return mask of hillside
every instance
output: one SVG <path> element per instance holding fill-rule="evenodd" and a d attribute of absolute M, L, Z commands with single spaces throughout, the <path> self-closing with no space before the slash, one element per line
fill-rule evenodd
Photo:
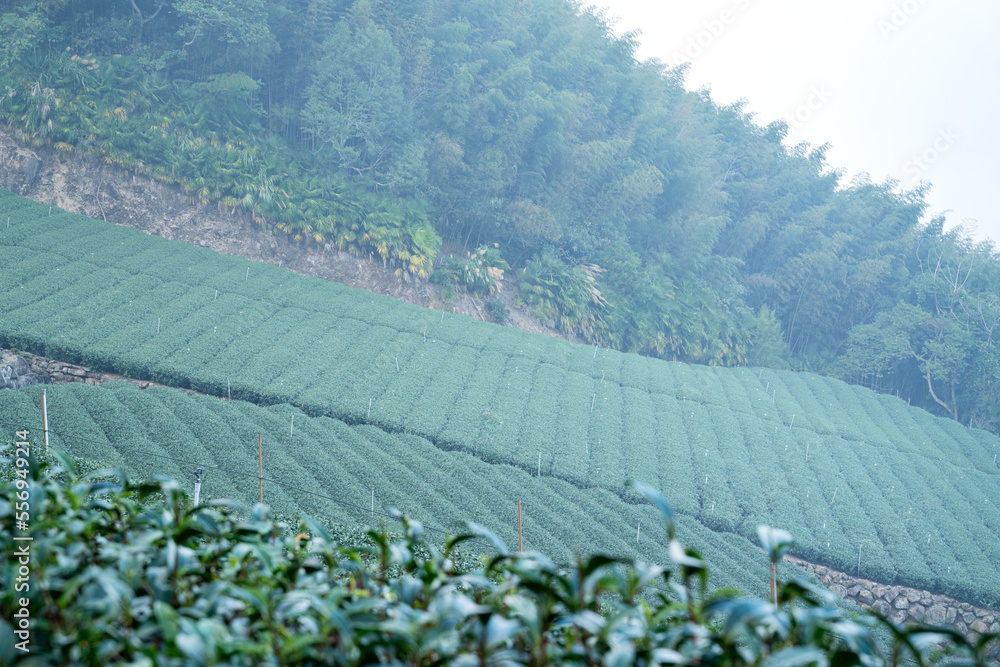
<path fill-rule="evenodd" d="M 731 366 L 748 365 L 816 371 L 892 394 L 963 424 L 1000 429 L 999 353 L 993 335 L 1000 320 L 1000 260 L 992 243 L 977 243 L 960 228 L 947 229 L 944 218 L 927 219 L 926 184 L 909 190 L 862 176 L 849 182 L 826 159 L 826 147 L 787 146 L 788 128 L 783 121 L 761 127 L 741 103 L 722 107 L 706 92 L 685 89 L 686 68 L 636 60 L 635 35 L 616 37 L 606 15 L 568 0 L 484 3 L 480 0 L 249 0 L 243 3 L 68 0 L 10 0 L 0 14 L 0 124 L 18 144 L 51 150 L 70 160 L 82 154 L 182 191 L 194 204 L 242 214 L 261 230 L 302 246 L 379 260 L 409 288 L 428 278 L 490 300 L 499 274 L 518 284 L 521 299 L 543 323 L 603 347 L 671 360 Z M 95 218 L 111 185 L 98 179 L 89 195 Z"/>
<path fill-rule="evenodd" d="M 757 523 L 780 525 L 796 535 L 798 556 L 852 572 L 862 549 L 862 574 L 881 582 L 906 584 L 992 606 L 1000 599 L 1000 543 L 998 438 L 906 406 L 905 402 L 819 376 L 758 369 L 690 366 L 561 341 L 403 304 L 395 300 L 56 211 L 8 194 L 0 200 L 0 213 L 11 216 L 11 227 L 0 229 L 0 257 L 6 269 L 0 280 L 0 344 L 149 380 L 262 404 L 290 403 L 306 413 L 426 439 L 440 450 L 458 450 L 487 464 L 510 466 L 581 489 L 599 489 L 631 502 L 624 480 L 639 477 L 658 487 L 679 510 L 709 528 L 753 539 Z"/>
<path fill-rule="evenodd" d="M 523 470 L 500 464 L 488 464 L 464 452 L 442 451 L 424 438 L 389 433 L 376 427 L 347 424 L 336 419 L 311 417 L 288 405 L 263 408 L 240 401 L 227 402 L 161 387 L 140 390 L 130 383 L 117 382 L 96 386 L 73 384 L 47 388 L 47 405 L 50 412 L 51 445 L 80 457 L 121 466 L 138 477 L 164 473 L 189 484 L 194 467 L 205 466 L 203 498 L 232 498 L 251 506 L 258 501 L 258 434 L 263 435 L 264 499 L 273 510 L 289 518 L 304 514 L 348 525 L 362 523 L 396 529 L 388 508 L 399 508 L 435 532 L 458 534 L 470 520 L 492 529 L 510 546 L 517 546 L 517 499 L 522 499 L 524 549 L 543 553 L 557 562 L 570 563 L 583 554 L 601 553 L 656 562 L 665 558 L 668 542 L 656 509 L 647 503 L 627 503 L 604 488 L 580 488 L 549 476 L 535 477 Z M 731 534 L 713 532 L 691 517 L 682 515 L 678 522 L 680 539 L 702 551 L 712 569 L 712 588 L 731 587 L 760 596 L 767 596 L 767 560 L 753 541 Z M 0 392 L 0 427 L 9 431 L 17 426 L 41 424 L 40 399 L 36 390 Z M 789 566 L 788 575 L 802 572 Z"/>

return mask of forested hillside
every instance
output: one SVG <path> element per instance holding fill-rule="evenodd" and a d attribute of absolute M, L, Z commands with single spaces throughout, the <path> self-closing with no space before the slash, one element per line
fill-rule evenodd
<path fill-rule="evenodd" d="M 720 107 L 705 93 L 684 90 L 684 70 L 634 60 L 634 39 L 614 37 L 605 18 L 566 0 L 210 0 L 7 0 L 0 13 L 0 121 L 25 144 L 93 154 L 185 189 L 201 203 L 250 210 L 259 222 L 307 243 L 327 244 L 392 263 L 401 273 L 491 293 L 504 270 L 517 272 L 521 299 L 538 315 L 597 344 L 659 357 L 712 364 L 807 368 L 892 393 L 966 424 L 996 429 L 1000 417 L 997 387 L 1000 363 L 992 335 L 1000 320 L 1000 266 L 992 245 L 975 243 L 960 230 L 944 232 L 942 219 L 923 223 L 923 190 L 899 191 L 894 183 L 844 182 L 817 147 L 784 147 L 785 125 L 758 126 L 741 106 Z"/>

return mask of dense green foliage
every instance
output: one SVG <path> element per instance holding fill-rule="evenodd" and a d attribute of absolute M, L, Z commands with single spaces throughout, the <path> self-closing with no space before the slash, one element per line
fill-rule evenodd
<path fill-rule="evenodd" d="M 47 388 L 52 448 L 73 453 L 79 459 L 104 461 L 140 479 L 163 473 L 193 484 L 192 469 L 203 466 L 202 498 L 231 498 L 252 506 L 258 499 L 258 433 L 263 436 L 264 499 L 274 513 L 291 518 L 303 513 L 340 525 L 385 522 L 390 508 L 401 509 L 439 535 L 459 533 L 468 520 L 484 526 L 510 544 L 517 544 L 517 499 L 522 503 L 524 547 L 564 564 L 592 552 L 656 562 L 667 550 L 654 510 L 645 503 L 626 502 L 604 488 L 581 488 L 546 475 L 539 477 L 509 465 L 486 463 L 463 452 L 441 450 L 423 438 L 392 434 L 370 426 L 350 426 L 338 420 L 310 417 L 288 405 L 261 407 L 155 387 L 143 390 L 123 382 L 96 386 L 74 384 Z M 767 564 L 745 537 L 711 531 L 689 515 L 677 513 L 677 530 L 684 541 L 700 546 L 712 571 L 710 589 L 733 588 L 757 595 L 767 595 Z M 37 391 L 0 392 L 0 432 L 12 434 L 25 426 L 40 435 L 40 399 Z"/>
<path fill-rule="evenodd" d="M 865 571 L 872 577 L 991 604 L 1000 602 L 1000 468 L 995 460 L 1000 442 L 994 435 L 936 417 L 896 399 L 819 376 L 782 371 L 697 367 L 580 345 L 410 305 L 264 264 L 255 264 L 79 216 L 57 213 L 19 198 L 0 200 L 12 214 L 12 227 L 0 229 L 0 259 L 7 269 L 0 277 L 0 344 L 167 384 L 263 404 L 291 403 L 306 412 L 420 436 L 442 448 L 462 450 L 487 462 L 512 465 L 584 487 L 600 487 L 626 497 L 625 481 L 640 475 L 670 497 L 677 508 L 711 528 L 751 537 L 760 522 L 783 526 L 797 534 L 799 555 L 847 571 L 856 569 L 859 545 L 865 550 Z"/>
<path fill-rule="evenodd" d="M 267 519 L 265 507 L 255 507 L 252 518 L 240 520 L 226 501 L 192 509 L 175 481 L 135 484 L 121 472 L 114 483 L 62 472 L 69 482 L 53 481 L 50 470 L 35 465 L 13 484 L 1 484 L 0 515 L 4 570 L 0 585 L 0 658 L 33 664 L 102 665 L 114 662 L 140 665 L 359 664 L 655 665 L 836 664 L 896 665 L 912 657 L 921 665 L 942 650 L 982 665 L 986 640 L 971 646 L 956 633 L 926 629 L 903 630 L 882 619 L 856 619 L 832 606 L 832 594 L 795 582 L 783 585 L 781 607 L 752 598 L 704 597 L 705 567 L 699 553 L 675 540 L 670 509 L 659 498 L 671 541 L 669 568 L 597 556 L 581 558 L 567 570 L 542 557 L 514 555 L 488 531 L 478 527 L 439 550 L 423 545 L 422 525 L 404 519 L 405 538 L 394 543 L 384 533 L 370 532 L 375 548 L 361 549 L 338 546 L 324 526 L 304 518 L 297 533 Z M 453 545 L 476 537 L 492 539 L 499 553 L 479 570 L 459 572 L 450 557 Z M 17 591 L 19 541 L 30 533 L 29 589 Z M 15 531 L 17 492 L 30 500 L 30 528 Z M 15 636 L 16 612 L 30 610 L 29 632 Z M 775 562 L 787 545 L 765 539 L 765 547 Z M 883 650 L 873 626 L 889 629 L 889 641 Z M 152 494 L 160 494 L 161 502 L 141 502 Z M 652 605 L 643 601 L 643 593 L 657 596 Z M 15 647 L 27 639 L 28 655 Z"/>
<path fill-rule="evenodd" d="M 924 189 L 899 192 L 893 183 L 845 182 L 824 163 L 824 148 L 785 147 L 786 125 L 757 126 L 740 104 L 720 108 L 707 94 L 683 89 L 684 70 L 634 60 L 634 36 L 614 37 L 605 18 L 568 0 L 487 1 L 397 0 L 226 0 L 11 0 L 0 14 L 0 120 L 24 143 L 90 153 L 182 186 L 202 201 L 252 211 L 256 219 L 304 239 L 379 257 L 419 276 L 429 275 L 442 238 L 455 246 L 458 256 L 497 242 L 505 262 L 524 274 L 525 301 L 540 315 L 605 347 L 698 363 L 806 367 L 904 397 L 932 411 L 989 429 L 1000 425 L 1000 361 L 992 335 L 1000 319 L 1000 265 L 991 244 L 975 244 L 960 231 L 944 232 L 940 219 L 922 224 Z"/>

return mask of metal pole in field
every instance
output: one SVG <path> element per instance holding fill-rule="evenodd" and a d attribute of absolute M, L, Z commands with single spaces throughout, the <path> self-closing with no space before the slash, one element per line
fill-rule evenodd
<path fill-rule="evenodd" d="M 522 530 L 521 509 L 521 500 L 519 499 L 517 500 L 518 510 L 518 528 L 519 548 L 519 552 L 523 552 Z"/>
<path fill-rule="evenodd" d="M 201 481 L 202 480 L 203 468 L 200 468 L 196 470 L 195 469 L 194 473 L 196 477 L 194 489 L 194 497 L 193 501 L 194 507 L 198 507 L 200 499 Z"/>
<path fill-rule="evenodd" d="M 262 436 L 263 435 L 259 434 L 259 477 L 260 499 L 260 503 L 263 504 L 262 483 Z"/>
<path fill-rule="evenodd" d="M 861 559 L 861 552 L 862 546 L 859 542 L 859 548 L 858 569 L 858 577 L 860 577 Z"/>
<path fill-rule="evenodd" d="M 46 391 L 43 389 L 41 393 L 41 406 L 42 418 L 43 432 L 44 452 L 47 454 L 49 442 L 47 414 L 47 410 Z"/>
<path fill-rule="evenodd" d="M 373 519 L 374 515 L 374 487 L 372 487 L 371 494 L 371 516 Z"/>
<path fill-rule="evenodd" d="M 294 413 L 291 417 L 290 433 L 290 437 L 292 437 L 294 432 Z"/>
<path fill-rule="evenodd" d="M 641 520 L 639 520 L 637 524 L 637 546 L 639 543 L 640 532 L 641 524 Z"/>

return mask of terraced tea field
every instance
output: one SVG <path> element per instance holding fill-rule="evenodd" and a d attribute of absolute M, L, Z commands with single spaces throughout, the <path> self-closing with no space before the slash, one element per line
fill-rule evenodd
<path fill-rule="evenodd" d="M 860 549 L 863 576 L 948 594 L 987 606 L 1000 604 L 1000 450 L 998 438 L 909 407 L 901 401 L 819 376 L 757 369 L 696 367 L 583 346 L 404 304 L 377 295 L 56 211 L 5 193 L 0 202 L 0 343 L 112 372 L 262 404 L 293 404 L 306 413 L 422 438 L 440 449 L 462 452 L 488 464 L 510 466 L 593 493 L 598 489 L 631 502 L 624 481 L 638 477 L 660 488 L 677 509 L 710 529 L 754 539 L 756 525 L 766 523 L 789 529 L 798 539 L 796 555 L 843 570 L 855 572 Z"/>
<path fill-rule="evenodd" d="M 84 458 L 122 466 L 133 475 L 165 474 L 192 484 L 195 462 L 222 469 L 206 467 L 202 493 L 207 497 L 235 498 L 251 506 L 258 498 L 258 434 L 263 434 L 264 476 L 277 482 L 264 482 L 265 502 L 290 517 L 302 512 L 345 524 L 394 522 L 383 518 L 389 507 L 399 508 L 433 528 L 457 533 L 471 520 L 490 528 L 517 549 L 517 498 L 522 500 L 525 549 L 540 551 L 558 562 L 569 562 L 578 554 L 602 553 L 638 556 L 650 562 L 667 563 L 664 529 L 650 503 L 629 504 L 604 488 L 581 489 L 551 477 L 532 477 L 525 471 L 500 464 L 488 464 L 466 453 L 443 451 L 424 439 L 409 435 L 392 435 L 372 426 L 352 426 L 331 418 L 311 418 L 288 404 L 263 408 L 239 401 L 227 402 L 164 388 L 141 390 L 129 383 L 117 382 L 96 386 L 73 384 L 47 388 L 52 446 Z M 767 596 L 767 561 L 762 551 L 740 536 L 714 533 L 690 517 L 679 516 L 678 528 L 681 541 L 703 550 L 711 568 L 711 585 L 732 587 Z M 0 433 L 27 425 L 41 435 L 40 397 L 33 389 L 0 392 Z"/>

